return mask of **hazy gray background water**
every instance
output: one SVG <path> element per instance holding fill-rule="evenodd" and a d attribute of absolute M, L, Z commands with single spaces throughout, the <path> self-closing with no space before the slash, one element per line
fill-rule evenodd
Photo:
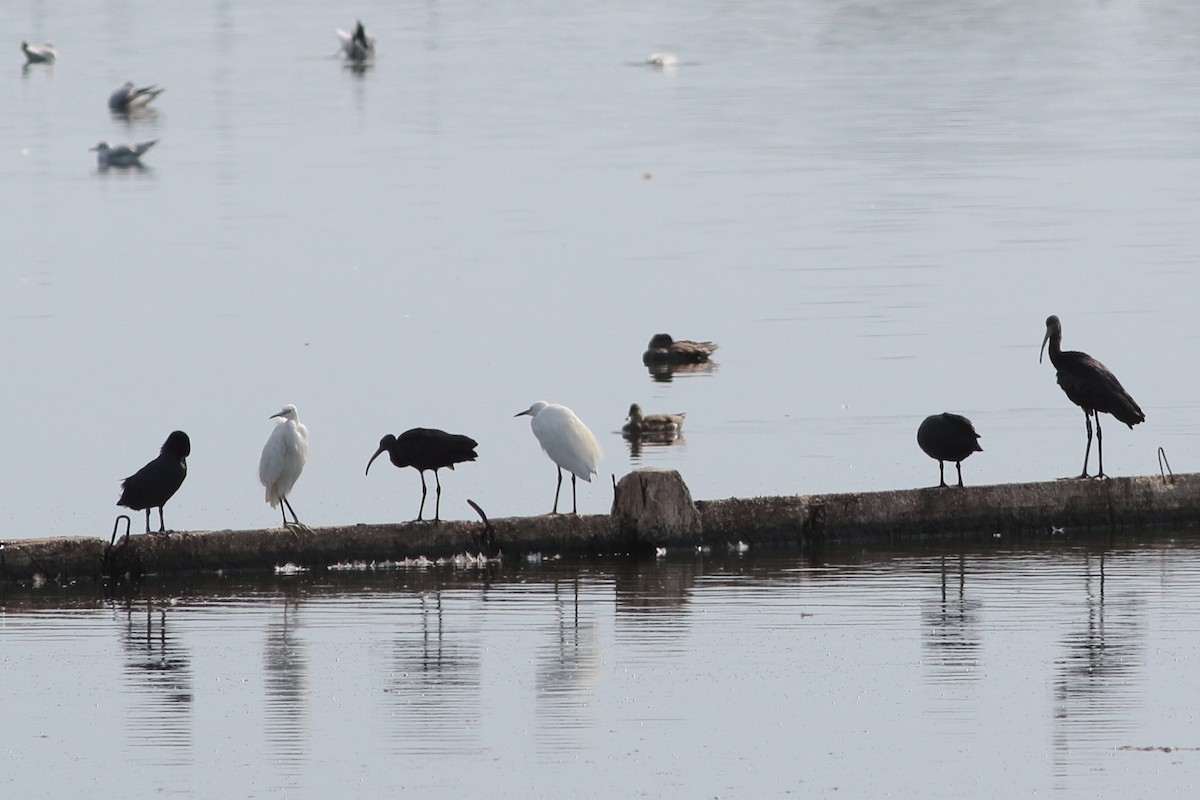
<path fill-rule="evenodd" d="M 90 588 L 0 591 L 1 792 L 7 797 L 60 797 L 67 790 L 91 797 L 190 797 L 735 798 L 830 797 L 857 798 L 1194 797 L 1200 780 L 1196 612 L 1200 599 L 1200 550 L 1170 539 L 1087 543 L 1048 538 L 979 548 L 856 556 L 839 553 L 816 565 L 790 554 L 679 555 L 656 561 L 519 563 L 485 571 L 444 568 L 373 575 L 330 574 L 258 579 L 224 577 L 153 585 L 129 597 L 102 597 Z"/>
<path fill-rule="evenodd" d="M 1148 413 L 1135 432 L 1109 422 L 1106 465 L 1114 476 L 1155 472 L 1154 448 L 1164 444 L 1176 470 L 1194 470 L 1196 397 L 1196 220 L 1200 218 L 1200 6 L 1192 2 L 920 2 L 377 2 L 223 2 L 172 4 L 129 2 L 4 3 L 0 18 L 11 51 L 0 84 L 0 169 L 5 258 L 0 263 L 0 413 L 5 477 L 0 535 L 108 534 L 120 479 L 147 462 L 174 427 L 192 435 L 191 477 L 166 512 L 171 528 L 263 527 L 278 519 L 263 502 L 254 472 L 271 414 L 292 401 L 311 430 L 312 459 L 292 498 L 301 519 L 314 524 L 412 519 L 420 488 L 412 471 L 361 474 L 381 434 L 424 424 L 477 437 L 481 460 L 446 475 L 443 514 L 466 518 L 468 496 L 495 516 L 549 511 L 555 473 L 517 413 L 539 397 L 568 404 L 598 433 L 607 452 L 599 484 L 581 490 L 581 511 L 607 510 L 610 477 L 636 465 L 617 433 L 629 404 L 689 415 L 682 445 L 647 449 L 636 462 L 678 467 L 698 498 L 929 486 L 937 469 L 914 445 L 924 415 L 953 409 L 974 419 L 987 450 L 966 462 L 968 483 L 1040 480 L 1079 473 L 1084 421 L 1036 358 L 1048 313 L 1063 317 L 1066 344 L 1105 360 Z M 720 342 L 717 370 L 654 383 L 639 358 L 656 331 Z M 334 26 L 349 27 L 357 15 L 380 37 L 377 63 L 359 76 L 334 59 Z M 155 114 L 127 124 L 108 115 L 106 95 L 125 79 L 166 86 Z M 97 172 L 89 147 L 99 141 L 156 138 L 144 172 Z M 21 71 L 20 38 L 57 44 L 60 63 Z M 636 64 L 658 50 L 677 52 L 684 64 L 666 72 Z"/>

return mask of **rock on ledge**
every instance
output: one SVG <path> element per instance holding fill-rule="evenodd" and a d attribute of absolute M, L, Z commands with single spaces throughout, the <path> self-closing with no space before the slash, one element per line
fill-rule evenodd
<path fill-rule="evenodd" d="M 702 520 L 688 488 L 677 470 L 656 468 L 642 468 L 624 476 L 617 485 L 611 515 L 617 519 L 624 534 L 631 539 L 649 542 L 661 537 L 674 541 L 694 539 L 697 544 L 701 541 Z"/>

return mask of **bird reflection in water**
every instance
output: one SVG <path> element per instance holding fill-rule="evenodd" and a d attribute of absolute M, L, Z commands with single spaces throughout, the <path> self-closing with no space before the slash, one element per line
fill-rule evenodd
<path fill-rule="evenodd" d="M 1146 685 L 1141 638 L 1144 634 L 1143 602 L 1136 594 L 1116 601 L 1106 597 L 1106 556 L 1101 552 L 1084 554 L 1083 584 L 1086 613 L 1077 629 L 1069 632 L 1062 638 L 1063 655 L 1055 660 L 1053 734 L 1056 774 L 1062 776 L 1071 771 L 1071 761 L 1081 758 L 1086 761 L 1088 748 L 1107 750 L 1115 739 L 1131 733 L 1137 724 L 1135 711 L 1144 701 L 1141 688 Z"/>
<path fill-rule="evenodd" d="M 960 554 L 955 558 L 941 557 L 939 566 L 940 586 L 937 601 L 926 603 L 921 613 L 922 627 L 922 649 L 928 652 L 924 662 L 931 667 L 930 678 L 940 684 L 953 683 L 976 679 L 981 635 L 979 615 L 981 601 L 968 597 L 966 589 L 967 564 L 964 555 Z"/>
<path fill-rule="evenodd" d="M 273 761 L 282 770 L 286 788 L 299 789 L 298 779 L 308 758 L 309 727 L 308 723 L 309 661 L 304 651 L 304 639 L 299 634 L 302 627 L 298 600 L 285 597 L 281 608 L 273 611 L 266 628 L 266 639 L 264 645 L 265 735 L 273 755 Z"/>
<path fill-rule="evenodd" d="M 125 623 L 118 636 L 125 655 L 124 683 L 133 697 L 128 709 L 130 720 L 125 729 L 136 745 L 164 754 L 163 763 L 172 765 L 189 763 L 192 741 L 193 679 L 189 654 L 169 628 L 166 606 L 147 600 L 143 612 L 136 601 L 128 600 L 125 606 Z"/>
<path fill-rule="evenodd" d="M 396 635 L 392 676 L 387 692 L 393 704 L 392 717 L 396 726 L 393 736 L 398 751 L 410 755 L 439 755 L 473 753 L 477 751 L 480 722 L 481 663 L 479 633 L 475 630 L 455 629 L 458 617 L 446 611 L 440 589 L 418 594 L 419 610 L 415 613 L 406 613 Z M 478 620 L 464 613 L 463 620 L 473 626 Z"/>
<path fill-rule="evenodd" d="M 580 579 L 576 577 L 568 581 L 555 580 L 553 586 L 555 619 L 549 626 L 549 640 L 539 645 L 535 681 L 537 702 L 538 740 L 545 749 L 559 752 L 584 750 L 589 741 L 579 733 L 591 727 L 594 707 L 592 697 L 601 664 L 600 647 L 592 614 L 581 613 Z"/>
<path fill-rule="evenodd" d="M 715 362 L 706 361 L 699 363 L 685 363 L 679 364 L 660 362 L 646 364 L 648 372 L 654 381 L 662 383 L 670 383 L 676 375 L 682 377 L 710 375 L 716 371 L 719 365 Z"/>

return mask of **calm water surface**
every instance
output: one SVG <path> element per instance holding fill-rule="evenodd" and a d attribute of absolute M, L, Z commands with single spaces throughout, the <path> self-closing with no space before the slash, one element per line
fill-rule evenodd
<path fill-rule="evenodd" d="M 914 446 L 922 417 L 948 409 L 973 417 L 986 449 L 965 465 L 969 483 L 1041 480 L 1079 472 L 1083 423 L 1036 355 L 1048 313 L 1063 317 L 1067 344 L 1104 359 L 1148 412 L 1136 431 L 1109 424 L 1106 466 L 1117 476 L 1155 472 L 1155 448 L 1164 445 L 1176 470 L 1195 470 L 1198 373 L 1178 367 L 1195 351 L 1200 167 L 1200 5 L 1185 1 L 1007 0 L 971 3 L 816 0 L 797 2 L 360 2 L 353 8 L 311 0 L 222 0 L 182 5 L 84 0 L 74 3 L 8 2 L 0 10 L 10 66 L 0 78 L 0 168 L 5 257 L 0 265 L 0 414 L 8 501 L 0 504 L 0 535 L 108 534 L 120 480 L 149 459 L 172 428 L 186 429 L 195 445 L 189 480 L 166 513 L 171 528 L 263 527 L 275 521 L 254 477 L 270 414 L 292 401 L 311 430 L 312 459 L 291 500 L 311 525 L 410 519 L 418 498 L 415 473 L 361 474 L 381 434 L 424 424 L 477 437 L 481 459 L 445 476 L 444 515 L 467 518 L 469 496 L 494 516 L 548 511 L 555 472 L 516 413 L 540 397 L 570 404 L 598 434 L 607 452 L 598 483 L 581 489 L 581 511 L 607 510 L 610 478 L 643 463 L 679 468 L 698 498 L 928 486 L 936 469 Z M 659 383 L 640 364 L 640 352 L 655 331 L 721 342 L 715 370 Z M 617 433 L 629 404 L 689 415 L 682 444 L 632 453 Z M 380 36 L 377 64 L 357 75 L 333 58 L 334 31 L 358 15 Z M 90 148 L 96 141 L 160 138 L 143 171 L 97 172 Z M 129 122 L 109 116 L 106 95 L 125 79 L 166 86 L 155 113 Z M 22 71 L 19 38 L 56 43 L 60 63 Z M 678 52 L 682 66 L 665 71 L 637 65 L 650 51 Z"/>
<path fill-rule="evenodd" d="M 784 553 L 678 553 L 659 560 L 525 563 L 466 570 L 445 567 L 389 573 L 210 578 L 145 586 L 129 595 L 101 596 L 83 587 L 10 591 L 0 596 L 0 694 L 7 722 L 0 729 L 0 786 L 7 797 L 53 797 L 68 785 L 91 796 L 278 797 L 664 797 L 1192 797 L 1200 783 L 1197 605 L 1200 601 L 1200 551 L 1190 539 L 1084 542 L 1056 539 L 936 551 L 832 555 L 819 564 Z"/>

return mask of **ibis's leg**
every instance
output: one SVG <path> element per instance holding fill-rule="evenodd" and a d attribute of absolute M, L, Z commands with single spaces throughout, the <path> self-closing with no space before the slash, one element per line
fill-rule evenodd
<path fill-rule="evenodd" d="M 1098 478 L 1106 478 L 1103 468 L 1102 449 L 1102 432 L 1100 423 L 1099 412 L 1096 412 L 1095 417 L 1096 436 L 1098 455 Z"/>
<path fill-rule="evenodd" d="M 958 487 L 962 489 L 964 485 L 963 483 L 961 471 L 961 462 L 956 462 L 956 466 L 958 478 Z"/>
<path fill-rule="evenodd" d="M 422 521 L 423 515 L 423 507 L 426 499 L 427 491 L 427 487 L 424 477 L 424 473 L 423 469 L 420 473 L 422 485 L 422 497 L 418 515 L 417 521 Z"/>
<path fill-rule="evenodd" d="M 151 533 L 150 518 L 151 513 L 151 509 L 149 507 L 145 509 L 146 521 L 146 532 L 147 534 Z"/>
<path fill-rule="evenodd" d="M 158 507 L 160 519 L 160 524 L 159 533 L 166 533 L 164 518 L 163 520 L 163 510 L 162 505 Z"/>
<path fill-rule="evenodd" d="M 1085 459 L 1082 472 L 1079 478 L 1089 478 L 1087 469 L 1093 435 L 1091 419 L 1091 415 L 1085 411 L 1085 418 L 1087 434 L 1087 446 L 1085 452 Z"/>
<path fill-rule="evenodd" d="M 437 489 L 435 507 L 435 522 L 440 521 L 440 498 L 441 492 L 440 479 L 438 475 L 438 472 L 435 468 L 435 480 Z"/>
<path fill-rule="evenodd" d="M 944 477 L 944 462 L 939 459 L 939 488 L 948 488 L 948 486 L 945 482 Z"/>
<path fill-rule="evenodd" d="M 551 513 L 553 514 L 557 514 L 557 504 L 562 481 L 562 475 L 561 466 L 558 469 L 558 478 L 554 503 L 554 506 Z"/>

